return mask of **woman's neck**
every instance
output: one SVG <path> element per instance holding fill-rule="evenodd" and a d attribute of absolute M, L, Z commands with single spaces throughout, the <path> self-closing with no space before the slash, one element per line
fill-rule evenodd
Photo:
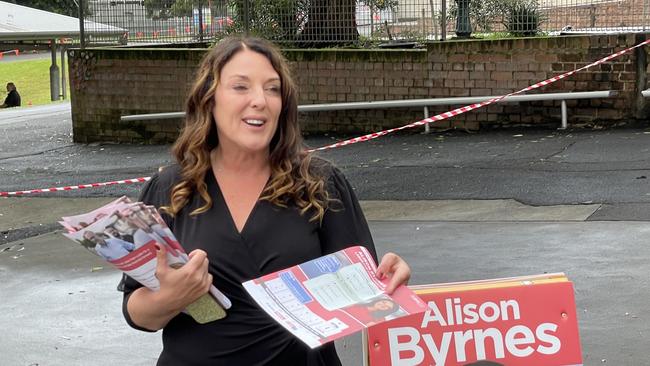
<path fill-rule="evenodd" d="M 270 173 L 270 165 L 268 152 L 263 152 L 252 154 L 251 153 L 239 152 L 225 150 L 219 146 L 210 153 L 212 166 L 215 172 L 225 172 L 246 175 L 265 173 Z"/>

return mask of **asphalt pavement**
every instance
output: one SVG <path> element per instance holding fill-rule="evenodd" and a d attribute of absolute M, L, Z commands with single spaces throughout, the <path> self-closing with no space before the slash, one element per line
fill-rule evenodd
<path fill-rule="evenodd" d="M 650 196 L 650 132 L 642 129 L 591 131 L 518 129 L 471 133 L 448 131 L 426 135 L 415 133 L 390 136 L 320 154 L 338 165 L 348 177 L 361 200 L 380 254 L 392 250 L 402 255 L 413 267 L 412 284 L 432 283 L 564 271 L 574 283 L 585 365 L 645 365 L 650 321 L 646 311 L 649 294 L 650 250 L 647 245 Z M 160 334 L 144 334 L 128 328 L 120 316 L 120 294 L 114 290 L 120 274 L 57 232 L 56 220 L 63 215 L 88 211 L 122 194 L 137 196 L 138 184 L 0 199 L 0 320 L 3 330 L 0 340 L 0 365 L 153 365 L 160 350 Z M 62 107 L 44 114 L 33 108 L 29 117 L 15 110 L 0 116 L 0 192 L 148 176 L 171 161 L 167 146 L 92 144 L 71 143 L 69 111 Z M 336 343 L 345 365 L 360 365 L 361 344 L 354 335 Z M 310 146 L 320 146 L 338 140 L 341 136 L 308 137 Z"/>

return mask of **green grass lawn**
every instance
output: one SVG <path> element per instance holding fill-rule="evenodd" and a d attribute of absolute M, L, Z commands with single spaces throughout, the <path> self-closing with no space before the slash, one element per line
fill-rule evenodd
<path fill-rule="evenodd" d="M 0 63 L 0 105 L 6 96 L 6 91 L 5 87 L 8 82 L 14 82 L 21 97 L 21 102 L 22 106 L 36 105 L 40 105 L 52 103 L 50 93 L 49 69 L 51 64 L 51 59 L 44 59 L 20 61 L 6 62 Z M 59 69 L 61 67 L 60 60 L 58 60 Z M 69 98 L 69 88 L 66 96 Z"/>

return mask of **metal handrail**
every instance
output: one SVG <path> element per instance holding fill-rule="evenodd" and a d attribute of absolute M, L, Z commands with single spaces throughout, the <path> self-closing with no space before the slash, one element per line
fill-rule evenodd
<path fill-rule="evenodd" d="M 298 106 L 298 112 L 311 112 L 341 110 L 392 108 L 424 107 L 424 112 L 425 118 L 431 117 L 428 114 L 428 107 L 433 106 L 463 104 L 471 104 L 478 103 L 500 97 L 498 96 L 481 96 L 477 97 L 459 97 L 382 101 L 320 104 L 302 105 Z M 609 98 L 618 95 L 618 91 L 606 90 L 604 91 L 550 93 L 515 95 L 509 96 L 498 101 L 497 103 L 510 103 L 534 101 L 557 100 L 561 100 L 562 118 L 562 129 L 567 128 L 567 111 L 566 100 L 601 98 Z M 120 120 L 124 122 L 142 120 L 176 119 L 185 117 L 185 112 L 171 112 L 167 113 L 159 113 L 121 116 Z M 428 123 L 425 127 L 425 132 L 429 131 Z"/>

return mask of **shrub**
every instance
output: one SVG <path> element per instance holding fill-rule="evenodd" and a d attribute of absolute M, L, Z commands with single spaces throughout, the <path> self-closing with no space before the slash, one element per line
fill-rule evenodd
<path fill-rule="evenodd" d="M 470 3 L 470 21 L 475 30 L 481 32 L 491 32 L 494 30 L 493 25 L 498 24 L 503 14 L 504 4 L 504 0 L 489 0 L 479 1 L 475 0 Z M 458 9 L 455 1 L 448 1 L 449 6 L 447 13 L 447 22 L 454 22 L 458 14 Z"/>
<path fill-rule="evenodd" d="M 506 31 L 513 36 L 533 36 L 537 34 L 541 31 L 541 25 L 545 20 L 539 8 L 538 0 L 473 0 L 470 5 L 470 17 L 472 25 L 477 32 L 492 32 L 497 31 L 498 25 L 502 24 Z M 447 14 L 447 18 L 448 22 L 452 22 L 456 19 L 458 12 L 456 2 L 450 2 Z"/>
<path fill-rule="evenodd" d="M 521 37 L 533 36 L 537 34 L 541 31 L 541 25 L 545 19 L 544 18 L 539 8 L 538 0 L 515 0 L 517 1 L 512 1 L 507 4 L 504 18 L 503 23 L 509 33 L 514 36 Z"/>

